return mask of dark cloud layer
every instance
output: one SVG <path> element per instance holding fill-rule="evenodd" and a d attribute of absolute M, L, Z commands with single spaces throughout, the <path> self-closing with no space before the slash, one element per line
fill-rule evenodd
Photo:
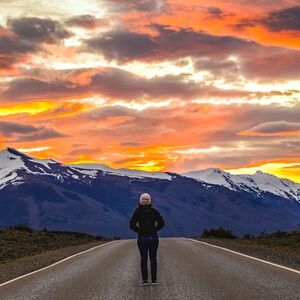
<path fill-rule="evenodd" d="M 221 16 L 222 12 L 222 10 L 220 8 L 216 7 L 210 7 L 206 8 L 206 11 L 210 14 L 215 16 L 219 16 L 217 17 Z"/>
<path fill-rule="evenodd" d="M 85 42 L 89 50 L 103 54 L 108 60 L 115 59 L 121 62 L 126 62 L 134 60 L 153 61 L 176 59 L 187 56 L 192 57 L 198 66 L 218 75 L 228 72 L 237 76 L 242 74 L 246 77 L 264 80 L 298 79 L 300 75 L 300 51 L 277 47 L 263 46 L 255 42 L 241 39 L 230 36 L 215 36 L 202 32 L 196 32 L 190 29 L 182 28 L 177 30 L 164 26 L 151 24 L 151 28 L 157 31 L 157 36 L 151 36 L 125 30 L 116 30 L 106 33 L 99 37 L 90 39 Z M 238 61 L 229 60 L 230 57 L 237 57 Z"/>
<path fill-rule="evenodd" d="M 86 44 L 89 49 L 93 51 L 100 51 L 106 58 L 110 60 L 114 59 L 122 61 L 129 61 L 135 59 L 142 58 L 151 54 L 152 50 L 155 46 L 155 44 L 149 36 L 125 30 L 116 30 L 104 34 L 100 37 L 92 38 L 86 41 Z"/>
<path fill-rule="evenodd" d="M 141 12 L 157 12 L 161 10 L 165 5 L 165 0 L 124 0 L 120 1 L 110 0 L 104 0 L 104 2 L 109 9 L 110 11 L 117 12 L 126 12 L 134 10 Z"/>
<path fill-rule="evenodd" d="M 270 30 L 272 31 L 291 30 L 300 30 L 300 6 L 296 6 L 298 7 L 293 7 L 285 9 L 272 12 L 266 17 L 260 20 L 261 25 L 262 24 Z"/>
<path fill-rule="evenodd" d="M 222 97 L 240 97 L 240 98 L 248 96 L 248 92 L 233 90 L 222 90 L 205 84 L 192 81 L 187 82 L 184 74 L 178 75 L 169 75 L 148 79 L 120 69 L 114 68 L 108 68 L 100 72 L 99 72 L 91 77 L 91 81 L 89 89 L 113 98 L 130 99 L 154 99 L 177 98 L 185 100 L 197 97 L 213 96 L 217 98 Z"/>
<path fill-rule="evenodd" d="M 20 39 L 18 36 L 8 35 L 1 35 L 1 32 L 0 34 L 0 68 L 7 68 L 14 65 L 16 63 L 22 61 L 25 55 L 36 52 L 36 51 L 41 50 L 39 46 L 30 42 L 29 41 Z"/>
<path fill-rule="evenodd" d="M 47 128 L 43 128 L 38 132 L 34 134 L 22 136 L 17 138 L 15 141 L 16 142 L 23 142 L 34 141 L 45 140 L 55 138 L 61 138 L 67 136 L 63 134 L 52 129 Z"/>
<path fill-rule="evenodd" d="M 239 30 L 243 30 L 248 27 L 252 27 L 257 25 L 261 25 L 273 32 L 286 31 L 300 31 L 300 6 L 291 7 L 283 9 L 270 12 L 269 14 L 264 17 L 251 19 L 247 18 L 243 19 L 238 23 L 233 25 L 232 28 Z"/>
<path fill-rule="evenodd" d="M 264 122 L 275 122 L 279 120 L 287 122 L 299 122 L 300 110 L 300 103 L 292 107 L 288 107 L 280 106 L 282 107 L 272 106 L 258 106 L 260 107 L 252 106 L 245 106 L 246 109 L 240 112 L 237 118 L 238 123 L 243 124 L 242 131 L 252 127 Z"/>
<path fill-rule="evenodd" d="M 25 40 L 21 40 L 16 37 L 0 36 L 0 53 L 3 54 L 8 54 L 12 53 L 17 54 L 23 54 L 36 51 L 38 48 L 36 45 L 29 42 Z"/>
<path fill-rule="evenodd" d="M 223 78 L 225 77 L 228 81 L 231 77 L 235 77 L 238 72 L 239 72 L 239 68 L 236 62 L 231 60 L 217 60 L 206 57 L 206 58 L 199 59 L 195 60 L 195 64 L 198 70 L 204 71 L 208 71 L 212 72 L 215 76 Z"/>
<path fill-rule="evenodd" d="M 0 123 L 0 133 L 5 137 L 12 138 L 11 142 L 20 142 L 33 141 L 64 137 L 65 135 L 54 130 L 50 128 L 47 128 L 43 126 L 36 126 L 19 123 L 2 121 Z"/>
<path fill-rule="evenodd" d="M 153 37 L 147 35 L 125 30 L 116 30 L 106 33 L 100 37 L 87 40 L 86 43 L 91 50 L 98 51 L 103 54 L 106 58 L 110 59 L 114 58 L 123 61 L 134 59 L 156 60 L 176 58 L 186 56 L 194 56 L 196 57 L 207 56 L 216 58 L 228 56 L 235 50 L 240 52 L 246 48 L 251 49 L 258 47 L 256 43 L 242 40 L 234 37 L 226 36 L 220 37 L 207 34 L 203 32 L 196 32 L 190 29 L 180 28 L 179 30 L 171 29 L 167 26 L 152 24 L 151 28 L 157 31 L 157 35 Z M 140 47 L 142 49 L 135 49 Z"/>
<path fill-rule="evenodd" d="M 162 5 L 164 1 L 164 0 L 138 0 L 133 1 L 131 0 L 132 4 L 132 6 L 136 9 L 140 11 L 155 11 L 159 10 L 160 5 Z M 130 2 L 129 0 L 128 2 Z"/>
<path fill-rule="evenodd" d="M 220 19 L 224 19 L 224 18 L 229 16 L 230 14 L 224 12 L 221 8 L 212 6 L 210 7 L 205 7 L 204 10 L 209 16 L 215 18 Z"/>
<path fill-rule="evenodd" d="M 132 116 L 132 118 L 135 114 L 135 110 L 130 109 L 123 106 L 117 105 L 113 105 L 115 106 L 108 106 L 101 108 L 92 110 L 84 114 L 88 119 L 92 119 L 97 120 L 101 119 L 103 120 L 111 117 L 128 116 Z"/>
<path fill-rule="evenodd" d="M 8 89 L 2 94 L 1 97 L 10 101 L 24 100 L 43 99 L 47 98 L 49 99 L 57 97 L 67 96 L 73 95 L 81 90 L 80 86 L 75 86 L 71 82 L 67 81 L 54 81 L 50 82 L 29 78 L 18 78 L 10 82 Z"/>
<path fill-rule="evenodd" d="M 16 133 L 19 134 L 28 134 L 36 132 L 40 129 L 39 128 L 35 126 L 29 125 L 25 125 L 23 124 L 10 122 L 0 121 L 0 130 L 3 135 L 7 137 L 11 136 L 11 135 Z"/>
<path fill-rule="evenodd" d="M 292 132 L 300 130 L 300 123 L 283 121 L 276 121 L 274 122 L 265 122 L 257 125 L 247 130 L 248 132 L 272 134 L 275 133 Z"/>
<path fill-rule="evenodd" d="M 59 22 L 49 19 L 44 19 L 36 17 L 25 17 L 17 19 L 11 19 L 8 23 L 10 29 L 14 32 L 21 38 L 25 40 L 34 42 L 43 43 L 55 44 L 62 40 L 71 36 L 71 33 L 66 30 Z"/>
<path fill-rule="evenodd" d="M 109 25 L 107 20 L 97 19 L 95 16 L 91 15 L 77 15 L 79 16 L 74 16 L 70 18 L 66 21 L 66 24 L 69 26 L 81 27 L 87 29 L 93 29 L 97 27 Z"/>
<path fill-rule="evenodd" d="M 45 19 L 34 17 L 25 17 L 21 18 L 8 20 L 8 28 L 0 27 L 0 68 L 8 69 L 19 63 L 25 62 L 28 58 L 29 55 L 37 52 L 43 50 L 41 43 L 55 44 L 66 38 L 70 37 L 71 33 L 64 28 L 59 22 L 49 19 Z"/>
<path fill-rule="evenodd" d="M 98 94 L 113 98 L 129 100 L 140 99 L 153 99 L 155 100 L 169 98 L 179 98 L 184 100 L 188 100 L 192 98 L 204 96 L 213 96 L 217 98 L 223 97 L 240 98 L 248 96 L 250 93 L 244 91 L 219 89 L 212 86 L 194 82 L 187 82 L 185 75 L 169 75 L 148 79 L 117 68 L 105 68 L 90 77 L 90 82 L 85 85 L 77 85 L 70 81 L 63 80 L 51 81 L 48 82 L 31 78 L 19 78 L 10 82 L 8 88 L 0 95 L 3 100 L 10 101 L 25 101 L 37 99 L 58 99 L 72 96 L 89 95 L 94 95 Z"/>

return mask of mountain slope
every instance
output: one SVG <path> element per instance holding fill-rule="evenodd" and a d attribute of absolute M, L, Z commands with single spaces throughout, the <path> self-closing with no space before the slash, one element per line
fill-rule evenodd
<path fill-rule="evenodd" d="M 32 158 L 13 149 L 6 149 L 0 153 L 0 227 L 21 223 L 25 223 L 35 228 L 47 228 L 51 230 L 60 230 L 79 231 L 107 236 L 135 237 L 135 233 L 131 232 L 128 227 L 128 222 L 138 202 L 139 195 L 144 192 L 149 192 L 152 196 L 154 206 L 160 210 L 166 222 L 166 226 L 161 232 L 161 236 L 188 236 L 201 234 L 204 227 L 211 227 L 222 226 L 231 230 L 236 234 L 268 232 L 293 229 L 298 225 L 300 217 L 300 203 L 293 199 L 289 201 L 285 198 L 267 191 L 259 193 L 244 189 L 231 189 L 224 186 L 210 184 L 170 172 L 158 173 L 105 168 L 101 165 L 93 166 L 79 166 L 71 167 L 52 160 L 40 160 Z"/>
<path fill-rule="evenodd" d="M 209 169 L 194 171 L 180 174 L 183 176 L 189 177 L 199 181 L 211 184 L 220 185 L 228 188 L 232 190 L 242 190 L 251 192 L 255 193 L 259 195 L 264 192 L 269 192 L 284 198 L 289 199 L 300 201 L 300 185 L 290 180 L 276 177 L 276 176 L 258 171 L 252 175 L 245 174 L 241 175 L 233 175 L 223 170 L 214 168 L 209 168 Z"/>

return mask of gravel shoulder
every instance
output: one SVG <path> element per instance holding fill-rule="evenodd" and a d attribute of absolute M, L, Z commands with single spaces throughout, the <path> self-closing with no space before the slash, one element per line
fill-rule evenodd
<path fill-rule="evenodd" d="M 193 239 L 205 242 L 222 247 L 248 255 L 265 260 L 278 264 L 291 268 L 295 269 L 300 271 L 300 249 L 291 249 L 287 247 L 280 247 L 272 246 L 268 245 L 256 244 L 250 241 L 240 240 L 234 240 L 211 238 L 195 238 Z"/>
<path fill-rule="evenodd" d="M 67 257 L 80 252 L 102 244 L 109 242 L 110 241 L 99 241 L 75 246 L 62 248 L 54 250 L 47 251 L 40 254 L 29 256 L 24 257 L 8 262 L 4 263 L 0 263 L 0 283 L 2 283 L 12 279 L 47 266 Z"/>

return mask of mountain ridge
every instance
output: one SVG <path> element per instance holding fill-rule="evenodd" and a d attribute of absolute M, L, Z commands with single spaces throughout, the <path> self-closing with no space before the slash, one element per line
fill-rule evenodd
<path fill-rule="evenodd" d="M 220 168 L 210 168 L 180 173 L 172 172 L 155 172 L 121 168 L 112 168 L 104 164 L 64 164 L 52 159 L 38 159 L 27 155 L 13 148 L 8 147 L 1 151 L 0 152 L 0 170 L 1 168 L 1 157 L 11 154 L 25 158 L 40 164 L 47 165 L 50 163 L 71 168 L 75 171 L 90 176 L 96 176 L 97 172 L 101 171 L 108 174 L 113 174 L 135 178 L 143 178 L 143 177 L 164 179 L 169 180 L 173 179 L 171 174 L 188 177 L 209 184 L 220 185 L 233 190 L 237 190 L 239 189 L 252 191 L 258 194 L 267 191 L 285 198 L 300 201 L 300 184 L 285 178 L 281 178 L 271 174 L 257 170 L 255 174 L 242 174 L 234 175 Z M 1 188 L 1 169 L 0 171 L 0 190 Z M 78 174 L 74 174 L 73 175 L 78 176 Z"/>
<path fill-rule="evenodd" d="M 164 236 L 199 236 L 204 228 L 211 228 L 219 226 L 232 230 L 235 234 L 240 235 L 247 233 L 258 234 L 262 231 L 271 232 L 278 230 L 289 230 L 297 227 L 300 217 L 300 203 L 292 197 L 277 195 L 268 191 L 256 190 L 254 186 L 246 187 L 238 185 L 228 177 L 225 183 L 234 185 L 229 188 L 221 184 L 213 184 L 197 179 L 171 172 L 152 172 L 121 169 L 104 168 L 102 164 L 90 169 L 85 166 L 72 167 L 49 159 L 36 159 L 21 153 L 14 149 L 9 148 L 0 152 L 0 227 L 15 225 L 20 223 L 29 225 L 37 229 L 76 231 L 107 236 L 118 236 L 128 238 L 135 237 L 135 233 L 131 232 L 128 225 L 129 218 L 138 204 L 140 193 L 147 192 L 151 194 L 154 206 L 158 208 L 165 219 L 166 225 L 160 234 Z M 225 172 L 215 172 L 223 181 Z"/>

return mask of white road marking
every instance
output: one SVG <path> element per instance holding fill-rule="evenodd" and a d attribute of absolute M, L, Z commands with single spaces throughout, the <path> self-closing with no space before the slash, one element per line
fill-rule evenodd
<path fill-rule="evenodd" d="M 101 247 L 112 243 L 117 241 L 115 240 L 114 240 L 91 248 L 80 252 L 60 260 L 52 264 L 37 270 L 31 272 L 15 278 L 0 284 L 0 288 L 1 287 L 10 283 L 18 280 L 22 278 L 26 277 L 44 270 L 52 267 L 56 265 L 72 258 L 85 253 Z"/>
<path fill-rule="evenodd" d="M 299 274 L 300 274 L 300 271 L 277 264 L 264 260 L 251 256 L 245 254 L 232 250 L 222 247 L 208 243 L 190 238 L 181 237 L 183 238 L 181 239 L 187 239 L 191 240 L 195 242 L 201 243 L 206 245 L 224 250 L 238 255 L 242 256 L 258 261 L 274 266 Z"/>

